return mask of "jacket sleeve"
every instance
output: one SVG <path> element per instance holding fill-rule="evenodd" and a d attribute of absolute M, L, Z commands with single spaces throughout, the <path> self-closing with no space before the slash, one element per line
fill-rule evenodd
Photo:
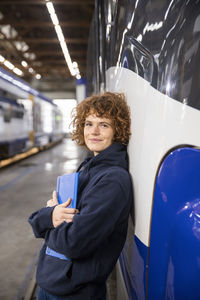
<path fill-rule="evenodd" d="M 105 239 L 109 238 L 117 223 L 123 222 L 128 216 L 130 209 L 130 181 L 128 173 L 126 179 L 127 180 L 120 180 L 120 176 L 117 176 L 118 180 L 113 180 L 108 176 L 102 179 L 84 195 L 83 206 L 79 214 L 75 215 L 72 223 L 66 223 L 64 222 L 56 228 L 48 232 L 45 238 L 47 245 L 54 250 L 64 254 L 71 259 L 79 258 L 88 256 L 95 251 Z"/>
<path fill-rule="evenodd" d="M 36 238 L 45 238 L 45 235 L 47 231 L 53 228 L 54 228 L 52 221 L 52 213 L 55 206 L 51 207 L 46 207 L 39 210 L 35 212 L 29 217 L 28 221 L 32 227 L 34 233 Z"/>

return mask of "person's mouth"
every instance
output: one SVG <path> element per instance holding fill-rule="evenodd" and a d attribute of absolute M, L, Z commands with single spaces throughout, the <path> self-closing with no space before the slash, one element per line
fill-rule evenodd
<path fill-rule="evenodd" d="M 91 138 L 93 139 L 89 139 L 90 142 L 101 142 L 101 139 Z"/>

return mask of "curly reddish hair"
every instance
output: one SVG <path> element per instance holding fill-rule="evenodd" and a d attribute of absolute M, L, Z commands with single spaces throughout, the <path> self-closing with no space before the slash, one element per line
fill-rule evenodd
<path fill-rule="evenodd" d="M 92 96 L 87 98 L 78 104 L 76 108 L 73 110 L 72 115 L 73 118 L 72 123 L 74 129 L 72 133 L 72 140 L 76 141 L 79 146 L 85 146 L 84 135 L 84 131 L 85 121 L 87 117 L 91 114 L 95 114 L 97 117 L 110 119 L 112 122 L 112 126 L 114 130 L 114 142 L 120 142 L 125 145 L 128 145 L 129 139 L 131 134 L 130 129 L 131 120 L 130 117 L 130 110 L 126 102 L 124 93 L 119 93 L 105 92 L 105 93 L 97 95 Z"/>

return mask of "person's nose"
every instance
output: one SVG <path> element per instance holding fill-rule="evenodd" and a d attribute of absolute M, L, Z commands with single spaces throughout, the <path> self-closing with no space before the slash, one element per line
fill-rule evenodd
<path fill-rule="evenodd" d="M 95 126 L 93 126 L 92 130 L 92 134 L 97 135 L 99 135 L 99 128 L 96 124 Z"/>

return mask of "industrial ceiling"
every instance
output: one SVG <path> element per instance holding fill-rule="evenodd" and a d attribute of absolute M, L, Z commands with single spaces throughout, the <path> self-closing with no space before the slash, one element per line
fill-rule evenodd
<path fill-rule="evenodd" d="M 46 5 L 47 0 L 0 0 L 0 56 L 7 60 L 23 73 L 20 77 L 24 80 L 32 84 L 43 92 L 48 91 L 54 91 L 62 89 L 73 90 L 75 87 L 76 77 L 71 75 L 69 70 L 56 32 Z M 90 26 L 94 9 L 94 4 L 95 0 L 52 0 L 51 2 L 55 10 L 72 62 L 77 62 L 81 77 L 85 77 L 86 73 L 86 66 L 87 46 Z M 0 63 L 6 70 L 6 67 L 2 65 L 2 60 Z"/>

